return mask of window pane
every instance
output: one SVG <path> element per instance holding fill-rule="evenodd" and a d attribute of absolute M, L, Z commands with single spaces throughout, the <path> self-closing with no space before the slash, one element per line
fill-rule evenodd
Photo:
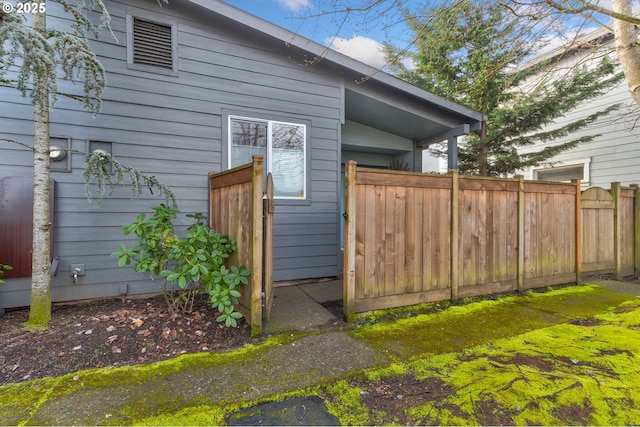
<path fill-rule="evenodd" d="M 271 165 L 274 184 L 275 196 L 300 198 L 305 197 L 304 191 L 305 175 L 304 143 L 305 145 L 305 126 L 299 125 L 280 123 L 273 123 L 272 128 L 272 153 Z"/>
<path fill-rule="evenodd" d="M 267 143 L 267 138 L 268 128 L 267 123 L 244 120 L 231 119 L 232 134 L 231 155 L 231 168 L 245 164 L 250 163 L 253 155 L 262 155 L 266 163 Z"/>
<path fill-rule="evenodd" d="M 538 170 L 537 173 L 538 180 L 543 181 L 559 181 L 561 182 L 570 181 L 573 179 L 577 179 L 584 180 L 584 168 L 583 164 L 578 166 L 566 167 L 554 168 L 543 170 Z"/>

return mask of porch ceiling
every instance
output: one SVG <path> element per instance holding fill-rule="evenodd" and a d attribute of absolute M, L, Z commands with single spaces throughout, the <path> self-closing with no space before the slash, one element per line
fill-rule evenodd
<path fill-rule="evenodd" d="M 427 112 L 423 115 L 405 109 L 350 90 L 345 90 L 345 114 L 347 119 L 396 135 L 415 141 L 445 133 L 453 127 L 449 124 L 444 124 L 451 121 L 449 117 L 438 120 L 427 116 L 433 116 L 433 112 Z"/>

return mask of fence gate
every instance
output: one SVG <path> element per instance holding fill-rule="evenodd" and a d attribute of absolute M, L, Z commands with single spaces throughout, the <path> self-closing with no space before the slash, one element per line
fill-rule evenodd
<path fill-rule="evenodd" d="M 271 190 L 267 192 L 267 199 L 263 202 L 264 180 L 264 166 L 262 156 L 254 156 L 251 163 L 223 172 L 209 174 L 210 204 L 209 208 L 210 226 L 218 232 L 236 238 L 237 251 L 230 259 L 231 264 L 245 266 L 251 269 L 251 276 L 248 284 L 243 287 L 238 309 L 251 326 L 253 334 L 261 333 L 263 325 L 263 314 L 269 314 L 272 298 L 272 268 L 273 186 L 271 176 L 267 177 L 268 186 Z M 263 294 L 265 298 L 265 308 L 263 312 Z"/>
<path fill-rule="evenodd" d="M 594 187 L 586 190 L 582 193 L 581 202 L 583 231 L 583 272 L 611 271 L 615 266 L 614 249 L 614 219 L 615 203 L 612 194 L 608 191 L 599 187 Z"/>

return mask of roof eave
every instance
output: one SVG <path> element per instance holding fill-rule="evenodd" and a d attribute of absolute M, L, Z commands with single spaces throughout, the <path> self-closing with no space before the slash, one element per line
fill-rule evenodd
<path fill-rule="evenodd" d="M 240 24 L 245 25 L 283 42 L 286 45 L 293 46 L 306 51 L 314 55 L 360 75 L 368 79 L 372 79 L 408 94 L 427 101 L 442 109 L 467 117 L 472 121 L 487 121 L 487 115 L 468 108 L 410 84 L 382 71 L 294 33 L 246 12 L 229 5 L 221 0 L 187 0 L 192 3 L 223 16 Z"/>

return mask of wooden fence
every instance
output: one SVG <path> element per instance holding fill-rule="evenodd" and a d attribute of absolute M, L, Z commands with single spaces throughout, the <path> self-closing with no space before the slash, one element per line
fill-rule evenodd
<path fill-rule="evenodd" d="M 209 174 L 210 204 L 210 227 L 221 233 L 237 239 L 236 245 L 238 249 L 230 258 L 231 265 L 244 265 L 251 269 L 250 283 L 242 288 L 239 310 L 251 326 L 253 334 L 262 332 L 263 312 L 262 308 L 263 282 L 271 285 L 271 230 L 263 231 L 263 210 L 264 168 L 262 156 L 254 156 L 253 162 L 227 171 Z M 273 204 L 273 193 L 271 190 L 271 199 L 267 199 L 267 224 L 272 224 Z M 265 246 L 265 234 L 268 242 Z"/>
<path fill-rule="evenodd" d="M 459 176 L 455 171 L 446 176 L 356 168 L 355 162 L 348 162 L 346 170 L 346 208 L 344 266 L 344 308 L 346 314 L 434 301 L 489 294 L 579 281 L 584 266 L 588 272 L 611 269 L 615 274 L 633 273 L 638 236 L 634 218 L 637 189 L 622 189 L 616 184 L 612 190 L 614 206 L 607 202 L 607 212 L 590 212 L 604 195 L 581 195 L 579 180 L 570 184 L 526 181 L 522 179 L 496 179 Z M 601 243 L 607 239 L 615 240 L 610 248 L 603 249 Z"/>

